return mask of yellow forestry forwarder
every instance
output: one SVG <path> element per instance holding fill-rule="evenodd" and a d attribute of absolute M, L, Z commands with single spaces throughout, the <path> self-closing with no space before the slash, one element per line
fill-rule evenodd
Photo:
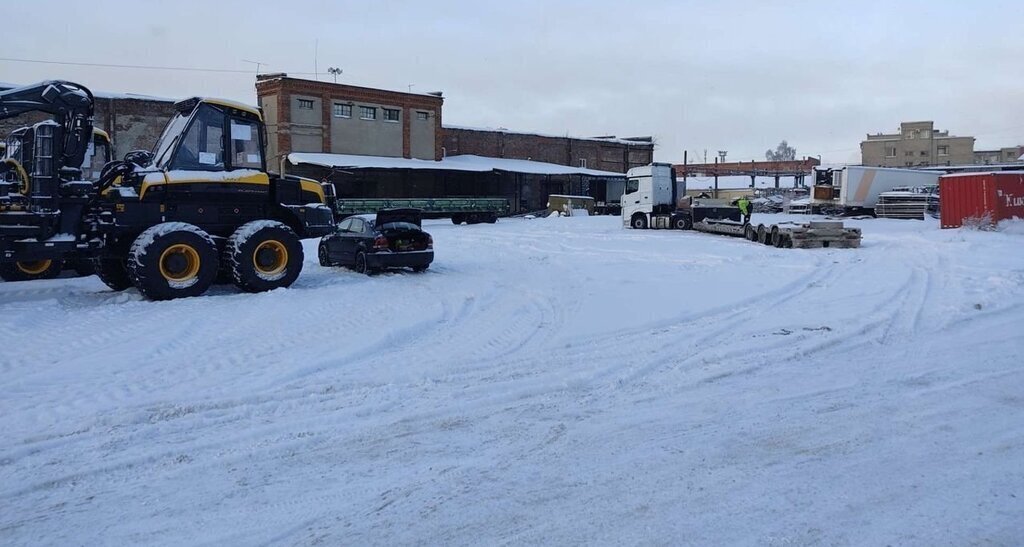
<path fill-rule="evenodd" d="M 35 131 L 42 126 L 57 123 L 52 120 L 46 120 L 36 124 L 15 129 L 8 135 L 6 143 L 0 143 L 0 164 L 6 164 L 6 176 L 0 178 L 0 184 L 7 183 L 9 192 L 8 201 L 21 199 L 23 206 L 29 191 L 27 183 L 33 168 L 33 147 Z M 94 274 L 91 259 L 78 257 L 74 253 L 70 253 L 61 260 L 51 260 L 11 263 L 0 263 L 0 279 L 7 281 L 19 281 L 55 278 L 64 270 L 73 269 L 78 275 L 85 276 Z M 108 134 L 100 129 L 94 127 L 92 143 L 88 147 L 81 166 L 83 180 L 98 181 L 102 169 L 111 159 L 112 144 Z M 9 187 L 13 183 L 19 183 L 18 187 L 13 189 Z"/>
<path fill-rule="evenodd" d="M 0 164 L 0 171 L 17 173 L 18 182 L 0 184 L 0 267 L 40 266 L 72 256 L 90 259 L 99 278 L 115 291 L 134 286 L 146 297 L 159 300 L 201 295 L 220 277 L 251 293 L 292 285 L 302 269 L 303 255 L 300 239 L 323 236 L 333 230 L 334 222 L 328 200 L 333 198 L 333 187 L 310 180 L 273 174 L 266 171 L 265 128 L 260 109 L 229 101 L 199 98 L 181 100 L 152 152 L 138 150 L 104 166 L 97 181 L 83 180 L 81 166 L 93 129 L 93 94 L 83 86 L 64 81 L 50 81 L 0 92 L 0 120 L 31 111 L 50 113 L 56 123 L 40 126 L 35 130 L 31 174 L 14 159 Z"/>

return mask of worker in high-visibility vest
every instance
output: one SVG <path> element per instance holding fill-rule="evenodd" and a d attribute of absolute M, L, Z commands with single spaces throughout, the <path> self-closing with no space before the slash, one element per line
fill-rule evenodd
<path fill-rule="evenodd" d="M 751 216 L 751 203 L 745 196 L 738 199 L 736 203 L 740 211 L 743 216 L 743 223 L 746 224 L 750 222 Z"/>

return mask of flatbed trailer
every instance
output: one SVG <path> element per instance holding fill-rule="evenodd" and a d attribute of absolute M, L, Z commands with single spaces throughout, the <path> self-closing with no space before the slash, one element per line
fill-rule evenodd
<path fill-rule="evenodd" d="M 458 224 L 465 222 L 471 224 L 486 222 L 491 223 L 496 222 L 499 217 L 508 216 L 510 212 L 509 199 L 494 197 L 453 197 L 449 198 L 338 198 L 334 204 L 334 211 L 338 219 L 358 214 L 374 213 L 383 209 L 409 208 L 422 210 L 423 218 L 451 218 L 453 223 Z"/>
<path fill-rule="evenodd" d="M 700 232 L 736 237 L 742 237 L 751 241 L 782 248 L 859 248 L 861 241 L 861 230 L 857 228 L 846 228 L 842 221 L 814 221 L 806 223 L 785 222 L 767 225 L 763 224 L 753 225 L 724 220 L 714 220 L 706 219 L 693 224 L 693 229 Z"/>

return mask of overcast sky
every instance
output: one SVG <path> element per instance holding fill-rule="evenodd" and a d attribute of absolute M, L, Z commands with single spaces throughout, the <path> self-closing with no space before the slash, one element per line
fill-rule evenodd
<path fill-rule="evenodd" d="M 331 65 L 344 70 L 338 82 L 400 90 L 445 92 L 444 123 L 575 135 L 655 136 L 657 161 L 681 161 L 684 149 L 699 156 L 726 149 L 730 160 L 764 159 L 764 151 L 786 138 L 800 155 L 821 156 L 827 162 L 859 162 L 859 143 L 868 132 L 893 131 L 903 120 L 935 120 L 938 128 L 977 137 L 976 149 L 1024 144 L 1024 1 L 697 2 L 625 1 L 412 2 L 282 1 L 36 1 L 5 4 L 2 57 L 50 61 L 242 70 L 250 74 L 69 66 L 0 60 L 0 81 L 26 83 L 49 78 L 69 79 L 99 90 L 167 96 L 212 95 L 255 103 L 253 60 L 265 63 L 263 70 L 314 74 L 314 58 L 322 80 Z"/>

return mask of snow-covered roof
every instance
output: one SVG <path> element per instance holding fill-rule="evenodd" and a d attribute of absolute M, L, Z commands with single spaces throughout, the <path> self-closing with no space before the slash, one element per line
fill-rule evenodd
<path fill-rule="evenodd" d="M 568 135 L 559 135 L 528 131 L 519 131 L 511 130 L 502 127 L 496 128 L 453 125 L 444 125 L 442 129 L 449 129 L 473 131 L 488 132 L 497 132 L 509 134 L 536 136 L 550 138 L 568 138 L 579 140 L 591 141 L 641 146 L 648 146 L 654 143 L 650 140 L 634 140 L 612 137 L 576 137 Z M 637 137 L 640 139 L 649 137 Z"/>
<path fill-rule="evenodd" d="M 502 171 L 529 174 L 548 175 L 584 175 L 598 177 L 610 177 L 623 178 L 625 174 L 534 161 L 466 155 L 450 156 L 438 161 L 389 157 L 319 153 L 290 153 L 287 159 L 294 164 L 307 164 L 331 167 L 358 169 L 417 169 L 480 172 Z"/>
<path fill-rule="evenodd" d="M 176 99 L 129 93 L 116 93 L 101 91 L 90 90 L 95 98 L 110 99 L 124 99 L 143 100 L 165 102 L 175 102 Z M 27 84 L 17 84 L 5 82 L 0 82 L 0 90 L 5 90 L 20 87 Z"/>

